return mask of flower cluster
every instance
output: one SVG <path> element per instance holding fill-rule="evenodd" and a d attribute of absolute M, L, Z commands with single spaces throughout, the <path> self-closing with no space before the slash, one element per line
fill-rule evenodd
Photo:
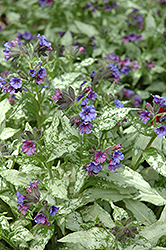
<path fill-rule="evenodd" d="M 90 122 L 94 120 L 97 116 L 97 113 L 95 112 L 95 108 L 93 104 L 87 105 L 89 101 L 90 100 L 95 101 L 97 97 L 97 93 L 95 91 L 94 92 L 90 86 L 89 86 L 83 89 L 82 90 L 82 86 L 87 82 L 85 80 L 81 85 L 79 91 L 79 96 L 77 97 L 77 101 L 80 102 L 81 110 L 77 115 L 69 117 L 71 126 L 75 126 L 79 131 L 82 135 L 84 133 L 88 134 L 91 133 L 93 127 L 91 123 Z"/>
<path fill-rule="evenodd" d="M 113 152 L 111 158 L 113 159 L 110 159 L 109 163 L 108 168 L 111 172 L 115 172 L 116 169 L 121 167 L 120 161 L 124 159 L 124 156 L 121 151 L 118 150 L 118 151 Z M 108 152 L 109 151 L 105 151 L 107 152 L 107 156 L 109 159 L 110 155 Z"/>
<path fill-rule="evenodd" d="M 4 44 L 5 50 L 3 50 L 3 53 L 5 57 L 5 61 L 8 61 L 11 57 L 15 58 L 19 56 L 21 53 L 21 46 L 23 46 L 22 42 L 19 41 L 17 37 L 16 39 L 11 41 L 12 42 L 7 42 Z"/>
<path fill-rule="evenodd" d="M 40 192 L 38 186 L 39 181 L 37 181 L 33 180 L 33 181 L 29 183 L 29 185 L 26 190 L 26 195 L 20 194 L 18 190 L 16 193 L 15 193 L 17 197 L 17 204 L 19 204 L 18 209 L 19 210 L 21 211 L 21 214 L 25 215 L 27 211 L 27 210 L 32 208 L 34 204 L 39 203 L 40 203 Z M 51 216 L 56 216 L 56 212 L 60 209 L 54 205 L 50 207 L 47 201 L 45 200 L 41 202 L 42 206 L 42 207 L 37 215 L 35 216 L 34 221 L 44 226 L 45 225 L 47 224 L 49 227 L 50 223 L 48 220 L 49 212 Z"/>
<path fill-rule="evenodd" d="M 22 139 L 24 139 L 25 140 L 22 145 L 21 148 L 23 152 L 27 155 L 31 155 L 35 153 L 36 147 L 36 146 L 33 141 L 36 141 L 40 139 L 41 137 L 41 130 L 37 130 L 36 128 L 33 128 L 33 133 L 32 133 L 29 131 L 24 131 L 24 134 L 21 134 Z"/>
<path fill-rule="evenodd" d="M 22 34 L 19 32 L 17 33 L 17 37 L 20 39 L 22 39 L 30 41 L 35 39 L 35 35 L 32 35 L 30 31 L 26 31 Z"/>
<path fill-rule="evenodd" d="M 129 33 L 130 34 L 122 37 L 123 42 L 129 43 L 127 42 L 141 41 L 142 39 L 142 35 L 141 34 Z"/>
<path fill-rule="evenodd" d="M 134 69 L 138 69 L 138 61 L 133 61 L 133 63 L 129 57 L 127 57 L 122 60 L 119 56 L 114 54 L 115 53 L 111 53 L 107 55 L 104 59 L 108 59 L 115 64 L 118 68 L 120 72 L 120 74 L 128 75 L 131 70 Z"/>
<path fill-rule="evenodd" d="M 142 103 L 142 100 L 140 96 L 141 95 L 135 94 L 134 95 L 134 91 L 129 89 L 123 88 L 117 95 L 120 100 L 130 100 L 131 105 L 136 107 L 140 107 L 141 101 Z"/>
<path fill-rule="evenodd" d="M 135 8 L 132 8 L 132 12 L 130 12 L 127 16 L 128 20 L 127 18 L 126 22 L 130 28 L 130 26 L 133 27 L 131 26 L 138 27 L 141 31 L 143 28 L 144 21 L 143 19 L 143 15 L 139 13 L 139 10 Z"/>
<path fill-rule="evenodd" d="M 19 210 L 21 210 L 21 212 L 24 216 L 26 214 L 27 210 L 33 206 L 33 204 L 36 204 L 40 199 L 40 193 L 38 188 L 38 184 L 39 182 L 34 180 L 32 183 L 30 181 L 29 186 L 26 190 L 26 193 L 28 194 L 24 195 L 20 194 L 18 191 L 15 193 L 17 197 L 17 203 L 19 204 L 18 209 Z"/>
<path fill-rule="evenodd" d="M 136 234 L 140 234 L 139 233 L 136 226 L 131 224 L 132 220 L 132 219 L 130 216 L 128 219 L 124 217 L 120 220 L 118 220 L 118 224 L 118 225 L 112 228 L 112 233 L 117 239 L 119 241 L 123 243 L 125 243 L 127 239 L 132 238 L 130 239 L 135 239 Z M 120 222 L 121 225 L 119 225 Z"/>
<path fill-rule="evenodd" d="M 34 52 L 37 52 L 40 57 L 40 55 L 44 56 L 47 56 L 46 51 L 52 51 L 51 43 L 47 40 L 45 36 L 43 35 L 38 34 L 37 36 L 38 40 L 37 44 L 35 45 Z"/>
<path fill-rule="evenodd" d="M 149 104 L 151 103 L 146 103 L 146 107 L 148 111 L 144 111 L 140 110 L 138 112 L 140 118 L 143 123 L 146 124 L 149 120 L 155 116 L 155 122 L 164 124 L 165 126 L 165 119 L 166 115 L 162 116 L 156 116 L 157 114 L 161 114 L 166 112 L 166 101 L 164 97 L 160 97 L 159 95 L 152 95 L 153 97 L 153 105 Z M 155 128 L 154 132 L 156 133 L 159 138 L 162 138 L 164 135 L 166 139 L 166 127 L 162 125 L 162 126 Z M 151 123 L 153 125 L 154 123 L 154 119 Z"/>
<path fill-rule="evenodd" d="M 8 91 L 11 95 L 19 91 L 21 91 L 22 85 L 22 81 L 21 79 L 14 76 L 14 77 L 3 79 L 5 78 L 0 77 L 0 87 L 2 92 L 6 94 Z"/>
<path fill-rule="evenodd" d="M 115 169 L 121 167 L 120 161 L 124 159 L 124 156 L 121 151 L 117 150 L 118 149 L 122 148 L 120 144 L 107 148 L 104 152 L 95 150 L 97 149 L 95 145 L 92 145 L 92 149 L 88 151 L 92 156 L 93 154 L 93 160 L 88 164 L 86 164 L 86 170 L 87 170 L 89 175 L 90 175 L 91 177 L 92 173 L 96 174 L 104 167 L 100 164 L 106 161 L 108 161 L 109 162 L 108 169 L 112 171 L 110 172 L 115 172 Z M 116 150 L 118 151 L 115 151 Z"/>
<path fill-rule="evenodd" d="M 38 2 L 42 8 L 43 7 L 46 5 L 51 6 L 53 4 L 53 0 L 38 0 Z"/>

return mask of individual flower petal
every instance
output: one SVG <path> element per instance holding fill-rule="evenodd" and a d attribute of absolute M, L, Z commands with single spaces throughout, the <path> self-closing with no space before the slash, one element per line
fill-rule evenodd
<path fill-rule="evenodd" d="M 116 169 L 121 167 L 121 164 L 115 161 L 113 161 L 111 160 L 108 166 L 108 169 L 112 171 L 110 172 L 115 172 Z"/>
<path fill-rule="evenodd" d="M 86 106 L 82 107 L 82 112 L 79 113 L 79 115 L 83 121 L 84 120 L 86 122 L 90 122 L 96 118 L 97 114 L 95 111 L 95 109 L 94 105 L 88 105 L 90 106 Z"/>
<path fill-rule="evenodd" d="M 18 89 L 22 87 L 22 80 L 21 79 L 16 77 L 12 77 L 9 81 L 10 85 L 15 89 Z"/>
<path fill-rule="evenodd" d="M 150 112 L 146 111 L 142 111 L 139 117 L 140 117 L 141 121 L 145 124 L 149 121 L 150 117 Z"/>
<path fill-rule="evenodd" d="M 52 96 L 52 100 L 55 101 L 56 101 L 62 98 L 62 96 L 59 88 L 54 90 L 55 95 Z"/>
<path fill-rule="evenodd" d="M 84 122 L 79 125 L 78 129 L 80 133 L 81 134 L 86 133 L 87 134 L 91 133 L 93 127 L 91 123 L 88 122 Z"/>
<path fill-rule="evenodd" d="M 87 165 L 87 168 L 86 168 L 89 173 L 90 171 L 90 175 L 91 175 L 91 171 L 92 172 L 96 174 L 101 170 L 102 170 L 102 165 L 99 163 L 95 161 L 92 161 L 91 163 Z"/>
<path fill-rule="evenodd" d="M 57 205 L 53 205 L 52 207 L 51 205 L 50 211 L 50 215 L 55 216 L 56 216 L 56 213 L 59 209 L 60 208 L 55 206 Z"/>
<path fill-rule="evenodd" d="M 161 138 L 164 136 L 166 136 L 166 130 L 165 126 L 159 126 L 161 127 L 157 127 L 154 131 L 156 135 L 157 134 L 158 137 Z"/>
<path fill-rule="evenodd" d="M 123 103 L 121 102 L 117 99 L 114 101 L 115 107 L 123 107 Z"/>
<path fill-rule="evenodd" d="M 27 141 L 24 141 L 22 146 L 21 147 L 22 150 L 25 154 L 30 155 L 34 154 L 36 149 L 35 146 L 35 144 L 31 141 L 25 140 Z"/>
<path fill-rule="evenodd" d="M 124 157 L 124 156 L 121 151 L 117 151 L 112 154 L 114 161 L 118 163 L 125 158 Z"/>
<path fill-rule="evenodd" d="M 106 159 L 106 153 L 101 151 L 97 151 L 95 154 L 94 159 L 97 163 L 103 163 Z"/>
<path fill-rule="evenodd" d="M 41 212 L 35 216 L 34 220 L 35 222 L 40 224 L 44 226 L 45 225 L 47 224 L 49 227 L 50 223 L 51 222 L 49 222 L 47 217 L 45 217 L 45 215 Z"/>

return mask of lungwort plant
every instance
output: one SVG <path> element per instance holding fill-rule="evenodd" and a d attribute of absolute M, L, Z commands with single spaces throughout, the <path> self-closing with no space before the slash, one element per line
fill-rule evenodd
<path fill-rule="evenodd" d="M 165 188 L 166 166 L 165 160 L 166 152 L 166 120 L 165 56 L 166 52 L 164 26 L 165 28 L 165 1 L 145 1 L 141 7 L 139 1 L 62 1 L 17 1 L 7 1 L 2 1 L 0 35 L 4 45 L 1 49 L 0 96 L 0 205 L 0 249 L 43 250 L 71 250 L 95 249 L 110 250 L 161 250 L 166 248 L 165 232 L 166 228 L 166 192 Z M 25 11 L 25 4 L 29 7 L 29 12 Z M 26 13 L 24 19 L 21 12 Z"/>

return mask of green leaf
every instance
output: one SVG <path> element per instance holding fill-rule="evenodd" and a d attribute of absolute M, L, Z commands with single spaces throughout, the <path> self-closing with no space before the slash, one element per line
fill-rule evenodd
<path fill-rule="evenodd" d="M 102 173 L 99 175 L 104 175 L 104 178 L 106 180 L 112 182 L 119 187 L 126 188 L 132 187 L 133 189 L 133 199 L 150 202 L 153 204 L 160 206 L 166 204 L 166 200 L 161 196 L 159 194 L 155 189 L 150 186 L 148 182 L 147 182 L 143 179 L 142 175 L 137 172 L 126 166 L 121 166 L 121 168 L 116 170 L 114 173 L 110 172 L 107 172 L 107 176 Z M 138 193 L 134 190 L 138 190 L 140 194 L 136 194 Z"/>
<path fill-rule="evenodd" d="M 13 228 L 14 230 L 13 232 L 14 234 L 15 235 L 10 238 L 11 241 L 16 243 L 18 244 L 22 242 L 22 241 L 26 241 L 27 242 L 33 240 L 31 239 L 35 239 L 35 238 L 30 231 L 26 228 L 20 225 L 21 226 L 16 227 L 18 228 Z"/>
<path fill-rule="evenodd" d="M 89 24 L 87 24 L 83 22 L 75 20 L 74 22 L 76 26 L 80 32 L 81 33 L 86 35 L 90 37 L 97 35 L 98 35 L 98 30 L 95 30 L 97 29 L 93 26 Z"/>
<path fill-rule="evenodd" d="M 101 112 L 101 116 L 97 119 L 96 123 L 98 124 L 98 129 L 101 131 L 105 130 L 109 130 L 114 127 L 117 123 L 123 120 L 131 110 L 135 110 L 135 108 L 129 108 L 111 107 L 105 107 Z"/>
<path fill-rule="evenodd" d="M 152 34 L 153 30 L 154 32 L 156 28 L 156 23 L 154 18 L 151 13 L 148 13 L 145 19 L 145 28 L 146 32 L 147 32 L 151 34 Z"/>
<path fill-rule="evenodd" d="M 60 40 L 61 44 L 65 46 L 65 47 L 71 45 L 73 40 L 72 36 L 70 31 L 68 30 L 62 37 Z"/>
<path fill-rule="evenodd" d="M 10 103 L 9 103 L 8 99 L 4 99 L 4 100 L 0 102 L 0 125 L 5 118 L 5 115 L 7 112 L 11 107 Z"/>
<path fill-rule="evenodd" d="M 0 172 L 0 174 L 3 178 L 7 179 L 5 180 L 16 186 L 20 186 L 27 187 L 30 181 L 32 181 L 34 178 L 34 176 L 26 173 L 22 172 L 12 169 L 8 170 L 5 170 Z"/>
<path fill-rule="evenodd" d="M 81 231 L 69 234 L 58 241 L 58 242 L 73 243 L 78 243 L 86 249 L 92 250 L 97 249 L 104 249 L 106 248 L 108 243 L 114 245 L 114 239 L 113 235 L 112 235 L 105 230 L 104 229 L 93 227 L 95 228 L 90 229 L 87 231 Z"/>
<path fill-rule="evenodd" d="M 120 220 L 125 217 L 128 218 L 129 217 L 126 211 L 122 208 L 115 205 L 110 201 L 111 206 L 114 210 L 113 213 L 113 217 L 115 221 Z"/>
<path fill-rule="evenodd" d="M 145 159 L 152 168 L 157 172 L 162 175 L 166 177 L 166 167 L 165 156 L 157 151 L 157 149 L 156 149 L 152 147 L 148 149 L 149 150 L 144 151 L 143 155 Z"/>
<path fill-rule="evenodd" d="M 166 206 L 165 206 L 163 211 L 162 212 L 160 219 L 156 222 L 150 226 L 145 228 L 140 231 L 140 235 L 144 237 L 154 246 L 156 245 L 158 240 L 161 236 L 165 235 L 166 227 Z"/>
<path fill-rule="evenodd" d="M 10 138 L 19 131 L 19 129 L 15 129 L 8 127 L 6 127 L 6 129 L 5 127 L 0 135 L 0 139 L 3 140 L 5 140 L 9 138 Z"/>
<path fill-rule="evenodd" d="M 11 218 L 8 218 L 2 214 L 0 216 L 0 232 L 2 229 L 3 234 L 8 237 L 9 233 L 10 233 L 10 226 L 8 220 Z"/>
<path fill-rule="evenodd" d="M 71 72 L 69 73 L 64 74 L 59 77 L 54 78 L 52 81 L 52 86 L 55 88 L 60 88 L 61 90 L 65 88 L 66 89 L 72 84 L 73 87 L 73 84 L 72 83 L 81 75 L 81 72 Z"/>
<path fill-rule="evenodd" d="M 45 226 L 37 224 L 38 225 L 36 225 L 31 229 L 31 233 L 32 233 L 36 240 L 32 240 L 30 244 L 30 248 L 28 249 L 33 250 L 41 250 L 45 248 L 45 246 L 48 242 L 52 236 L 54 231 L 54 227 L 53 225 L 47 226 L 49 225 L 45 225 Z"/>
<path fill-rule="evenodd" d="M 45 180 L 45 184 L 47 185 L 46 187 L 50 192 L 53 196 L 58 198 L 67 200 L 68 199 L 67 194 L 67 186 L 65 182 L 65 180 L 60 180 L 54 177 L 53 180 Z"/>
<path fill-rule="evenodd" d="M 132 212 L 134 217 L 139 221 L 143 223 L 144 224 L 150 225 L 156 222 L 156 218 L 152 210 L 149 208 L 143 203 L 139 201 L 130 199 L 125 199 L 123 200 L 126 206 L 126 208 Z"/>
<path fill-rule="evenodd" d="M 87 58 L 83 60 L 79 63 L 78 64 L 75 68 L 74 70 L 76 71 L 81 69 L 83 67 L 87 67 L 93 64 L 96 60 L 97 59 L 91 58 Z"/>
<path fill-rule="evenodd" d="M 109 228 L 112 228 L 114 225 L 114 223 L 109 213 L 96 203 L 93 205 L 89 206 L 85 206 L 80 212 L 82 213 L 83 219 L 86 222 L 91 221 L 95 222 L 96 218 L 100 218 L 99 219 L 104 225 L 105 226 Z"/>
<path fill-rule="evenodd" d="M 82 230 L 81 224 L 83 224 L 83 220 L 80 214 L 81 213 L 75 212 L 72 213 L 66 216 L 66 228 L 70 229 L 72 231 L 78 231 Z"/>

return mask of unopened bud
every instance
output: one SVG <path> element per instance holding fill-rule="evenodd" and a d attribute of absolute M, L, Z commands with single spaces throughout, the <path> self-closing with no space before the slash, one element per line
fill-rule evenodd
<path fill-rule="evenodd" d="M 84 47 L 80 47 L 79 50 L 81 53 L 84 53 L 85 49 Z"/>

